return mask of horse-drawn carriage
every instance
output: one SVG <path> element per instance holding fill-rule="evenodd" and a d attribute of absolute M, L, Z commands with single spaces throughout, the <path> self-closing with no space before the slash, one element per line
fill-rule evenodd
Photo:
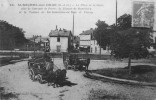
<path fill-rule="evenodd" d="M 63 63 L 66 69 L 82 70 L 88 70 L 88 67 L 90 63 L 90 58 L 87 59 L 81 58 L 77 55 L 79 54 L 73 54 L 75 53 L 71 54 L 73 53 L 63 53 Z"/>
<path fill-rule="evenodd" d="M 59 82 L 63 82 L 66 76 L 66 71 L 65 69 L 63 70 L 60 69 L 55 65 L 54 64 L 52 60 L 53 59 L 49 59 L 48 63 L 52 65 L 49 65 L 53 67 L 53 69 L 49 71 L 47 71 L 46 66 L 45 68 L 47 62 L 45 58 L 43 57 L 39 57 L 41 58 L 33 58 L 28 61 L 28 66 L 30 79 L 34 81 L 36 81 L 36 80 L 40 82 L 41 83 L 48 82 L 48 83 L 53 81 L 53 83 L 56 82 L 56 84 L 59 80 Z"/>

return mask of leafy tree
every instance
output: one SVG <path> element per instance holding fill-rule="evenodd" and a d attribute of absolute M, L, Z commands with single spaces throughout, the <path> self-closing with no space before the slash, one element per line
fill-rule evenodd
<path fill-rule="evenodd" d="M 130 29 L 122 31 L 116 33 L 116 37 L 114 38 L 115 40 L 113 44 L 113 50 L 112 50 L 116 57 L 121 58 L 129 58 L 128 67 L 131 68 L 131 59 L 133 58 L 140 59 L 138 58 L 143 58 L 147 57 L 149 53 L 148 54 L 148 49 L 151 45 L 153 41 L 151 37 L 152 37 L 151 32 L 151 30 L 149 29 L 138 29 L 130 28 Z"/>
<path fill-rule="evenodd" d="M 110 44 L 110 35 L 111 37 L 110 32 L 108 29 L 108 25 L 109 26 L 106 22 L 105 24 L 105 21 L 102 21 L 98 20 L 96 24 L 97 28 L 95 29 L 93 34 L 95 39 L 96 39 L 98 44 L 103 48 L 104 48 Z"/>
<path fill-rule="evenodd" d="M 114 26 L 116 25 L 112 25 L 110 26 L 112 31 L 111 38 L 111 47 L 112 53 L 113 53 L 115 57 L 120 58 L 129 58 L 128 66 L 129 68 L 129 73 L 131 73 L 131 59 L 133 58 L 140 59 L 138 58 L 143 58 L 147 57 L 149 53 L 148 50 L 153 42 L 151 33 L 151 29 L 143 28 L 131 28 L 131 15 L 127 14 L 125 14 L 121 16 L 117 19 L 117 27 Z"/>
<path fill-rule="evenodd" d="M 131 28 L 131 24 L 132 16 L 129 14 L 125 14 L 121 16 L 117 19 L 117 29 L 120 30 L 126 30 L 130 28 Z"/>
<path fill-rule="evenodd" d="M 14 49 L 16 46 L 17 48 L 22 46 L 23 44 L 27 42 L 27 40 L 24 35 L 25 31 L 24 33 L 23 29 L 16 27 L 10 24 L 5 21 L 0 20 L 0 49 Z"/>

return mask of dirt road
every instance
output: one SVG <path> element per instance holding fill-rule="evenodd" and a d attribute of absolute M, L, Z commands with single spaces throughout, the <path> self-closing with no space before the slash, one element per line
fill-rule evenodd
<path fill-rule="evenodd" d="M 111 83 L 102 81 L 85 78 L 83 75 L 84 72 L 75 71 L 69 70 L 67 72 L 67 77 L 68 77 L 67 81 L 64 85 L 63 87 L 54 88 L 51 86 L 46 85 L 48 84 L 41 84 L 38 82 L 34 82 L 29 78 L 27 65 L 27 61 L 22 61 L 24 62 L 19 62 L 15 64 L 4 66 L 0 68 L 0 91 L 1 95 L 0 96 L 0 100 L 29 100 L 155 100 L 156 96 L 156 88 L 152 87 L 136 86 L 127 85 Z M 55 64 L 61 68 L 63 68 L 62 59 L 58 59 L 54 60 Z M 95 61 L 90 64 L 96 66 L 96 64 L 93 64 Z M 90 67 L 91 68 L 94 66 Z"/>

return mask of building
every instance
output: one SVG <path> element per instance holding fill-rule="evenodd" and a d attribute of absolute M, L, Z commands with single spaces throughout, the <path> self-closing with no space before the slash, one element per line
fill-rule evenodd
<path fill-rule="evenodd" d="M 72 35 L 71 31 L 65 29 L 61 30 L 62 29 L 58 30 L 57 27 L 57 25 L 55 30 L 51 30 L 51 32 L 49 34 L 50 48 L 50 52 L 68 52 L 72 47 L 72 39 L 73 35 Z"/>
<path fill-rule="evenodd" d="M 28 44 L 27 42 L 25 50 L 30 51 L 34 51 L 32 50 L 39 51 L 49 51 L 50 47 L 49 49 L 49 41 L 48 37 L 44 37 L 38 36 L 35 38 L 31 37 L 33 38 L 28 38 Z"/>
<path fill-rule="evenodd" d="M 89 52 L 90 52 L 91 42 L 91 38 L 93 37 L 91 37 L 93 34 L 93 29 L 92 28 L 89 30 L 83 31 L 80 35 L 79 33 L 80 41 L 80 46 L 79 47 L 80 51 Z"/>
<path fill-rule="evenodd" d="M 84 31 L 79 35 L 80 39 L 80 48 L 79 46 L 80 51 L 85 51 L 86 52 L 87 51 L 91 53 L 98 54 L 100 54 L 100 47 L 97 42 L 94 38 L 93 33 L 94 30 L 92 28 L 89 30 Z M 101 54 L 109 53 L 110 52 L 107 47 L 105 49 L 101 48 Z"/>
<path fill-rule="evenodd" d="M 74 48 L 78 49 L 80 42 L 80 37 L 78 36 L 73 36 L 73 44 Z"/>

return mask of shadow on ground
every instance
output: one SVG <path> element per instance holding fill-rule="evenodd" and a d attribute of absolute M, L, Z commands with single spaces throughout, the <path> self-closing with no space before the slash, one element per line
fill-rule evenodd
<path fill-rule="evenodd" d="M 7 93 L 6 94 L 4 87 L 0 87 L 0 100 L 6 100 L 17 99 L 18 98 L 18 94 L 12 93 L 13 92 Z"/>
<path fill-rule="evenodd" d="M 96 90 L 92 89 L 90 92 L 88 99 L 89 100 L 127 100 L 127 99 L 124 95 L 120 94 L 116 94 L 110 93 L 108 91 L 100 89 Z"/>
<path fill-rule="evenodd" d="M 71 87 L 77 85 L 76 83 L 73 83 L 67 80 L 64 80 L 63 82 L 59 84 L 61 88 L 62 87 L 65 86 L 70 86 Z"/>
<path fill-rule="evenodd" d="M 77 83 L 72 83 L 72 82 L 67 80 L 66 78 L 65 80 L 64 80 L 60 83 L 58 83 L 59 87 L 68 86 L 72 87 L 73 86 L 77 85 Z M 49 83 L 46 81 L 41 84 L 44 84 Z"/>
<path fill-rule="evenodd" d="M 154 72 L 152 71 L 156 70 L 156 66 L 144 65 L 137 65 L 135 66 L 131 66 L 132 72 L 132 74 L 143 74 L 149 72 Z M 125 67 L 125 69 L 128 69 L 128 67 Z"/>

